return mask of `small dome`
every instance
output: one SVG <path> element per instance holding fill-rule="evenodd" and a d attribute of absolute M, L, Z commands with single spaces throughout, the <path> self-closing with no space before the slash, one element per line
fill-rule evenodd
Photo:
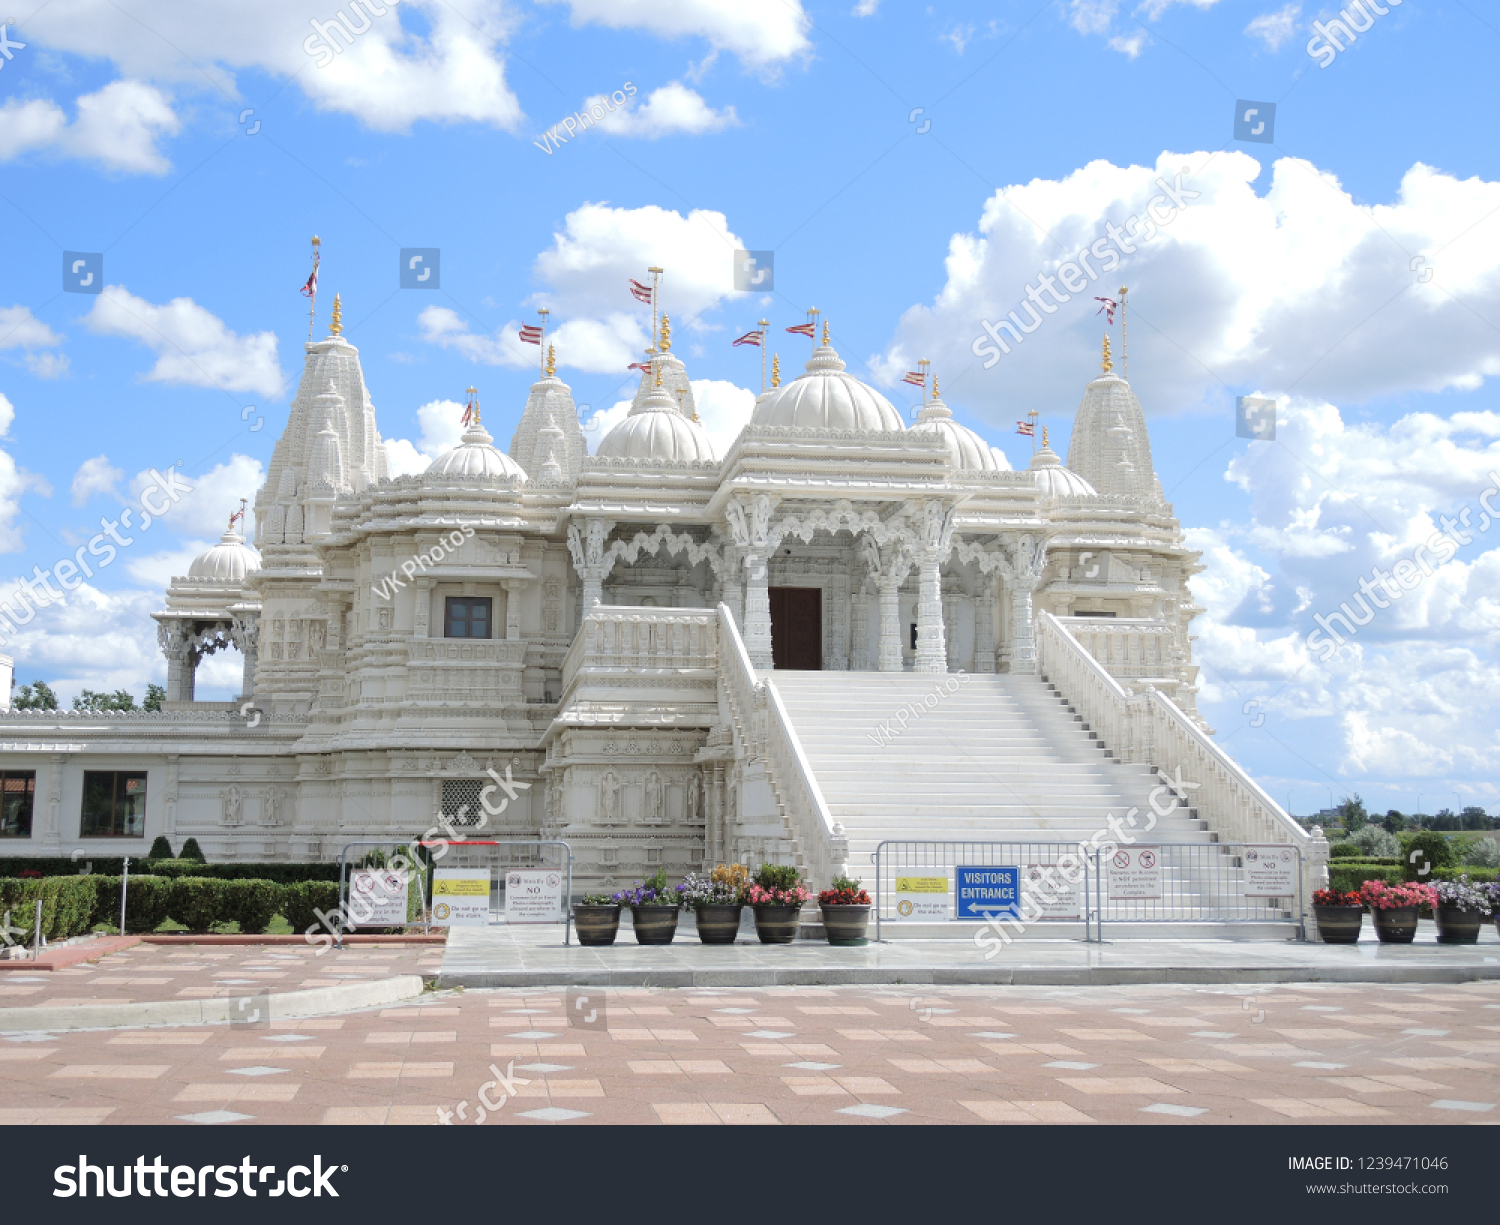
<path fill-rule="evenodd" d="M 244 543 L 244 538 L 231 525 L 222 536 L 221 542 L 198 556 L 190 565 L 187 578 L 199 579 L 243 581 L 246 575 L 261 570 L 261 560 L 258 554 Z"/>
<path fill-rule="evenodd" d="M 911 433 L 935 434 L 943 438 L 947 445 L 951 461 L 956 471 L 1000 471 L 1008 469 L 1008 464 L 1003 468 L 997 465 L 994 450 L 973 431 L 953 420 L 951 411 L 939 400 L 933 399 L 924 407 L 916 424 L 911 427 Z"/>
<path fill-rule="evenodd" d="M 450 450 L 432 462 L 426 470 L 427 475 L 503 480 L 515 477 L 526 479 L 526 473 L 520 465 L 492 445 L 494 439 L 476 420 L 462 436 L 460 445 Z"/>
<path fill-rule="evenodd" d="M 701 425 L 682 415 L 664 388 L 653 387 L 623 421 L 610 430 L 601 441 L 596 452 L 598 457 L 639 460 L 696 461 L 714 462 L 715 458 L 706 433 Z"/>
<path fill-rule="evenodd" d="M 1030 465 L 1040 495 L 1044 498 L 1098 496 L 1092 485 L 1082 477 L 1062 465 L 1060 460 L 1044 439 L 1044 445 L 1032 458 Z"/>
<path fill-rule="evenodd" d="M 757 403 L 751 422 L 756 425 L 826 430 L 845 430 L 895 432 L 906 430 L 902 416 L 882 394 L 845 372 L 845 365 L 831 346 L 823 345 L 815 350 L 804 374 Z"/>

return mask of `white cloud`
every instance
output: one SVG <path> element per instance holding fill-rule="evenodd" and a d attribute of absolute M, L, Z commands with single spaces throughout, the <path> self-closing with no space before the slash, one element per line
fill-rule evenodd
<path fill-rule="evenodd" d="M 655 139 L 668 134 L 703 134 L 738 125 L 738 118 L 733 105 L 717 112 L 695 91 L 676 81 L 653 91 L 644 102 L 634 106 L 617 107 L 596 125 L 603 131 L 617 136 Z M 587 110 L 595 104 L 604 105 L 604 96 L 589 98 L 582 109 Z"/>
<path fill-rule="evenodd" d="M 574 26 L 592 22 L 614 29 L 641 29 L 663 38 L 703 37 L 716 49 L 732 52 L 748 67 L 765 69 L 808 53 L 811 47 L 806 36 L 811 23 L 799 0 L 780 0 L 776 3 L 750 4 L 727 0 L 551 0 L 568 3 Z"/>
<path fill-rule="evenodd" d="M 693 394 L 700 420 L 708 435 L 716 457 L 721 460 L 725 457 L 743 428 L 749 421 L 754 408 L 755 394 L 726 380 L 692 380 Z"/>
<path fill-rule="evenodd" d="M 133 338 L 158 352 L 156 366 L 145 377 L 146 381 L 253 392 L 270 398 L 283 388 L 284 379 L 277 360 L 277 337 L 270 331 L 241 336 L 229 330 L 221 320 L 189 298 L 178 298 L 160 307 L 131 294 L 122 286 L 106 286 L 84 322 L 96 333 Z"/>
<path fill-rule="evenodd" d="M 15 407 L 5 394 L 0 393 L 0 436 L 7 434 L 14 420 L 15 414 Z"/>
<path fill-rule="evenodd" d="M 64 377 L 70 369 L 70 359 L 64 354 L 49 352 L 29 352 L 24 355 L 24 361 L 31 374 L 40 379 L 49 380 Z"/>
<path fill-rule="evenodd" d="M 1144 31 L 1138 30 L 1127 36 L 1123 35 L 1115 36 L 1109 39 L 1109 47 L 1125 55 L 1130 59 L 1138 58 L 1149 39 Z"/>
<path fill-rule="evenodd" d="M 1257 16 L 1245 28 L 1244 33 L 1262 40 L 1269 49 L 1274 52 L 1294 35 L 1301 10 L 1300 4 L 1293 2 L 1274 12 L 1270 12 Z"/>
<path fill-rule="evenodd" d="M 558 364 L 592 372 L 623 374 L 651 342 L 649 309 L 630 298 L 627 280 L 644 278 L 648 266 L 664 266 L 661 301 L 676 330 L 707 328 L 701 316 L 726 298 L 743 296 L 733 292 L 733 253 L 747 244 L 729 230 L 723 213 L 697 209 L 686 216 L 654 206 L 631 209 L 589 203 L 569 214 L 551 246 L 536 259 L 532 275 L 547 288 L 533 296 L 532 306 L 547 306 L 561 325 L 549 328 L 548 341 L 556 345 Z M 477 331 L 449 307 L 428 306 L 417 317 L 424 341 L 465 354 L 472 361 L 521 369 L 538 363 L 538 349 L 518 341 L 519 322 L 511 321 L 493 333 Z"/>
<path fill-rule="evenodd" d="M 404 131 L 417 121 L 474 121 L 514 130 L 522 116 L 519 103 L 505 81 L 502 47 L 516 20 L 501 0 L 471 0 L 459 10 L 441 0 L 407 0 L 398 7 L 385 4 L 383 17 L 338 0 L 319 10 L 295 0 L 269 0 L 250 9 L 227 0 L 158 0 L 144 19 L 106 0 L 54 0 L 27 19 L 27 35 L 37 46 L 114 62 L 129 78 L 177 83 L 182 88 L 202 89 L 206 78 L 224 94 L 238 98 L 235 73 L 247 69 L 294 80 L 319 108 L 349 114 L 375 130 Z M 58 119 L 41 102 L 25 118 L 28 133 L 57 129 Z M 335 22 L 341 15 L 346 26 L 363 32 L 346 35 Z"/>
<path fill-rule="evenodd" d="M 1356 203 L 1332 176 L 1299 159 L 1278 159 L 1262 196 L 1252 186 L 1262 166 L 1246 152 L 1163 154 L 1155 167 L 1119 167 L 1098 160 L 1059 180 L 1039 179 L 1005 188 L 987 201 L 976 231 L 950 239 L 945 283 L 931 303 L 908 309 L 878 367 L 892 378 L 922 355 L 957 373 L 983 364 L 982 325 L 1015 313 L 1029 323 L 1026 290 L 1092 244 L 1109 253 L 1086 261 L 1098 277 L 1058 307 L 1046 296 L 1039 327 L 1011 352 L 964 382 L 972 403 L 998 425 L 1015 398 L 1057 402 L 1073 401 L 1097 354 L 1102 323 L 1093 297 L 1130 283 L 1132 376 L 1147 410 L 1191 406 L 1236 384 L 1346 401 L 1409 390 L 1471 389 L 1500 370 L 1500 347 L 1485 319 L 1500 316 L 1500 249 L 1477 222 L 1500 208 L 1500 183 L 1456 178 L 1419 163 L 1406 173 L 1391 203 Z M 1177 176 L 1191 196 L 1152 239 L 1122 257 L 1108 247 L 1108 225 L 1123 229 L 1132 215 L 1145 219 L 1153 197 L 1166 206 L 1158 178 L 1175 187 Z M 1431 276 L 1411 268 L 1413 252 L 1433 251 Z"/>
<path fill-rule="evenodd" d="M 96 162 L 107 169 L 131 173 L 165 174 L 172 166 L 156 145 L 161 138 L 177 134 L 181 125 L 166 95 L 153 86 L 134 80 L 116 80 L 97 92 L 77 98 L 77 118 L 69 125 L 61 108 L 49 100 L 34 99 L 24 103 L 13 99 L 0 109 L 0 162 L 35 149 L 48 149 L 60 155 Z"/>
<path fill-rule="evenodd" d="M 19 305 L 7 308 L 0 308 L 0 349 L 15 348 L 39 349 L 56 347 L 63 342 L 63 337 L 35 317 L 28 308 Z M 3 113 L 0 113 L 0 131 L 3 131 Z"/>
<path fill-rule="evenodd" d="M 126 687 L 140 702 L 148 681 L 160 681 L 165 675 L 165 662 L 157 645 L 155 624 L 148 614 L 160 605 L 161 591 L 140 589 L 105 592 L 86 582 L 58 602 L 37 610 L 31 620 L 4 643 L 3 650 L 14 658 L 17 680 L 24 684 L 40 678 L 54 687 L 65 709 L 83 688 L 104 692 Z M 0 587 L 0 600 L 9 599 L 17 607 L 13 582 Z"/>
<path fill-rule="evenodd" d="M 940 35 L 940 39 L 949 43 L 958 55 L 962 55 L 965 48 L 976 32 L 973 24 L 955 26 Z"/>
<path fill-rule="evenodd" d="M 853 10 L 851 10 L 851 15 L 859 17 L 866 17 L 873 16 L 877 11 L 879 0 L 858 0 Z"/>
<path fill-rule="evenodd" d="M 624 400 L 616 403 L 609 408 L 597 410 L 581 424 L 589 454 L 596 454 L 599 443 L 611 430 L 628 416 L 632 404 L 632 400 Z"/>
<path fill-rule="evenodd" d="M 123 471 L 110 464 L 106 456 L 102 454 L 83 462 L 75 473 L 71 488 L 72 501 L 75 506 L 82 506 L 95 494 L 115 494 L 117 485 L 124 475 Z"/>
<path fill-rule="evenodd" d="M 461 423 L 464 406 L 453 400 L 435 400 L 419 407 L 417 414 L 421 438 L 416 443 L 403 439 L 386 439 L 388 466 L 392 476 L 416 474 L 425 470 L 432 460 L 459 444 L 464 428 Z"/>
<path fill-rule="evenodd" d="M 1118 10 L 1118 0 L 1070 0 L 1069 23 L 1074 29 L 1083 34 L 1104 33 L 1108 31 Z"/>
<path fill-rule="evenodd" d="M 265 478 L 264 470 L 259 460 L 240 454 L 234 454 L 226 461 L 201 474 L 185 476 L 179 479 L 191 488 L 159 519 L 174 532 L 217 543 L 227 526 L 230 514 L 240 509 L 240 499 L 247 499 L 246 522 L 240 529 L 249 542 L 254 538 L 253 501 Z M 132 501 L 138 500 L 143 489 L 155 482 L 148 468 L 133 477 L 129 485 Z M 168 461 L 157 467 L 165 474 Z M 160 501 L 159 495 L 153 495 L 153 501 Z"/>

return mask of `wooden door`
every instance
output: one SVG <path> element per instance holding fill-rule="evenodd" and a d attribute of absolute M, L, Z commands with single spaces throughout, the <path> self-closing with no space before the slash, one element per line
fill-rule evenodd
<path fill-rule="evenodd" d="M 773 665 L 776 670 L 821 670 L 822 650 L 821 589 L 798 587 L 770 587 L 769 594 L 771 617 Z"/>

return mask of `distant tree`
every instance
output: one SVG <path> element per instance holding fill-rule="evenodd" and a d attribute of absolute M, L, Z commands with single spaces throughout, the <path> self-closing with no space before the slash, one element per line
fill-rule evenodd
<path fill-rule="evenodd" d="M 1344 798 L 1337 807 L 1337 812 L 1341 823 L 1346 831 L 1351 834 L 1363 827 L 1369 820 L 1364 804 L 1357 792 L 1354 796 Z"/>
<path fill-rule="evenodd" d="M 13 701 L 13 705 L 19 709 L 50 710 L 59 708 L 59 701 L 53 690 L 44 682 L 39 680 L 20 687 Z"/>
<path fill-rule="evenodd" d="M 83 711 L 132 711 L 138 709 L 133 695 L 122 689 L 109 694 L 84 689 L 73 701 L 73 709 Z"/>
<path fill-rule="evenodd" d="M 1464 808 L 1459 815 L 1461 828 L 1465 830 L 1485 830 L 1490 828 L 1490 818 L 1483 808 L 1471 805 Z"/>
<path fill-rule="evenodd" d="M 162 686 L 148 683 L 146 690 L 146 696 L 142 706 L 144 710 L 150 712 L 159 712 L 165 699 L 165 690 Z"/>
<path fill-rule="evenodd" d="M 1388 811 L 1381 823 L 1383 828 L 1388 832 L 1396 834 L 1406 827 L 1407 821 L 1404 815 L 1397 810 L 1393 809 Z"/>
<path fill-rule="evenodd" d="M 1427 824 L 1427 828 L 1436 831 L 1455 831 L 1461 829 L 1460 818 L 1449 809 L 1445 807 L 1433 816 Z"/>

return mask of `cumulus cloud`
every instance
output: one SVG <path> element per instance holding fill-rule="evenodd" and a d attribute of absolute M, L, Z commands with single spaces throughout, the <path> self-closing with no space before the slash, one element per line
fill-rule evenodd
<path fill-rule="evenodd" d="M 676 81 L 655 90 L 641 103 L 616 108 L 597 124 L 600 130 L 617 136 L 654 139 L 671 134 L 703 134 L 738 125 L 739 121 L 733 105 L 716 111 L 695 91 Z M 595 105 L 604 105 L 605 99 L 601 94 L 585 102 L 585 111 Z"/>
<path fill-rule="evenodd" d="M 61 344 L 64 338 L 34 316 L 28 308 L 18 305 L 8 308 L 0 308 L 0 349 L 16 348 L 37 349 L 53 348 Z"/>
<path fill-rule="evenodd" d="M 283 388 L 284 378 L 277 361 L 277 337 L 270 331 L 241 336 L 228 329 L 220 319 L 188 298 L 178 298 L 159 306 L 129 293 L 123 286 L 107 286 L 84 321 L 93 332 L 131 338 L 158 352 L 156 367 L 144 376 L 147 381 L 252 392 L 269 398 Z"/>
<path fill-rule="evenodd" d="M 240 529 L 249 541 L 253 538 L 253 498 L 266 479 L 260 460 L 237 453 L 228 460 L 198 475 L 188 474 L 179 479 L 192 487 L 159 519 L 173 532 L 190 536 L 195 540 L 206 539 L 216 543 L 227 527 L 229 516 L 240 509 L 240 498 L 251 503 L 246 508 L 246 522 Z M 148 468 L 140 472 L 130 481 L 131 500 L 138 500 L 143 490 L 156 482 Z M 165 464 L 159 470 L 165 473 Z"/>
<path fill-rule="evenodd" d="M 615 29 L 639 29 L 664 38 L 701 37 L 714 48 L 735 54 L 747 67 L 766 70 L 788 60 L 806 55 L 812 49 L 806 35 L 811 23 L 799 0 L 786 0 L 772 4 L 746 4 L 725 0 L 550 0 L 568 3 L 574 26 L 592 23 Z"/>
<path fill-rule="evenodd" d="M 123 471 L 110 464 L 106 456 L 102 454 L 82 462 L 75 474 L 70 488 L 74 506 L 81 506 L 97 494 L 115 494 L 118 483 L 124 476 Z"/>
<path fill-rule="evenodd" d="M 1256 16 L 1245 28 L 1244 33 L 1259 39 L 1273 52 L 1291 38 L 1296 31 L 1296 23 L 1301 13 L 1301 6 L 1297 3 L 1290 3 L 1281 9 Z"/>
<path fill-rule="evenodd" d="M 387 451 L 388 467 L 392 476 L 416 474 L 425 470 L 432 460 L 459 444 L 464 428 L 461 423 L 464 406 L 453 400 L 435 400 L 420 406 L 417 415 L 420 436 L 417 442 L 394 438 L 384 440 Z"/>
<path fill-rule="evenodd" d="M 1262 196 L 1252 186 L 1263 168 L 1249 153 L 1163 154 L 1154 167 L 1120 167 L 1098 160 L 1062 178 L 1006 187 L 987 200 L 976 230 L 950 239 L 944 284 L 931 303 L 908 309 L 877 368 L 892 379 L 923 355 L 956 372 L 974 368 L 963 386 L 979 411 L 998 424 L 1016 399 L 1056 403 L 1076 400 L 1082 378 L 1094 362 L 1103 325 L 1094 298 L 1130 284 L 1132 375 L 1147 411 L 1191 406 L 1228 385 L 1258 383 L 1269 390 L 1346 401 L 1407 390 L 1471 389 L 1500 370 L 1500 341 L 1484 319 L 1500 316 L 1500 250 L 1477 222 L 1500 208 L 1500 183 L 1454 177 L 1419 162 L 1405 174 L 1390 203 L 1356 203 L 1332 175 L 1301 159 L 1278 159 Z M 1026 292 L 1093 245 L 1078 275 L 1083 289 L 1032 309 Z M 1011 314 L 1036 328 L 1008 353 L 986 352 L 984 326 Z M 1123 232 L 1145 231 L 1153 199 L 1159 212 L 1146 242 Z M 1182 206 L 1171 206 L 1161 184 L 1176 190 L 1180 178 Z M 1110 241 L 1110 226 L 1125 235 L 1118 250 Z"/>
<path fill-rule="evenodd" d="M 54 0 L 27 19 L 27 35 L 38 46 L 113 62 L 130 78 L 177 83 L 181 88 L 201 88 L 206 77 L 225 94 L 238 97 L 235 73 L 249 69 L 292 80 L 322 109 L 348 114 L 375 130 L 404 131 L 417 121 L 474 121 L 514 130 L 521 116 L 519 102 L 504 79 L 503 44 L 515 22 L 501 0 L 473 0 L 460 11 L 441 0 L 407 0 L 399 6 L 358 6 L 340 1 L 318 12 L 295 0 L 267 0 L 251 9 L 222 0 L 158 0 L 145 20 L 105 0 Z M 23 116 L 29 132 L 57 124 L 50 112 L 35 109 Z"/>
<path fill-rule="evenodd" d="M 70 124 L 59 105 L 47 99 L 11 100 L 0 108 L 0 162 L 42 148 L 58 155 L 96 162 L 106 169 L 129 173 L 163 174 L 171 169 L 171 163 L 157 147 L 158 141 L 179 132 L 181 125 L 166 95 L 156 88 L 138 80 L 118 80 L 91 94 L 78 97 L 76 118 Z"/>
<path fill-rule="evenodd" d="M 721 460 L 725 457 L 744 426 L 749 422 L 755 401 L 755 393 L 727 381 L 706 379 L 692 381 L 693 394 L 700 420 L 708 435 L 716 457 Z"/>

